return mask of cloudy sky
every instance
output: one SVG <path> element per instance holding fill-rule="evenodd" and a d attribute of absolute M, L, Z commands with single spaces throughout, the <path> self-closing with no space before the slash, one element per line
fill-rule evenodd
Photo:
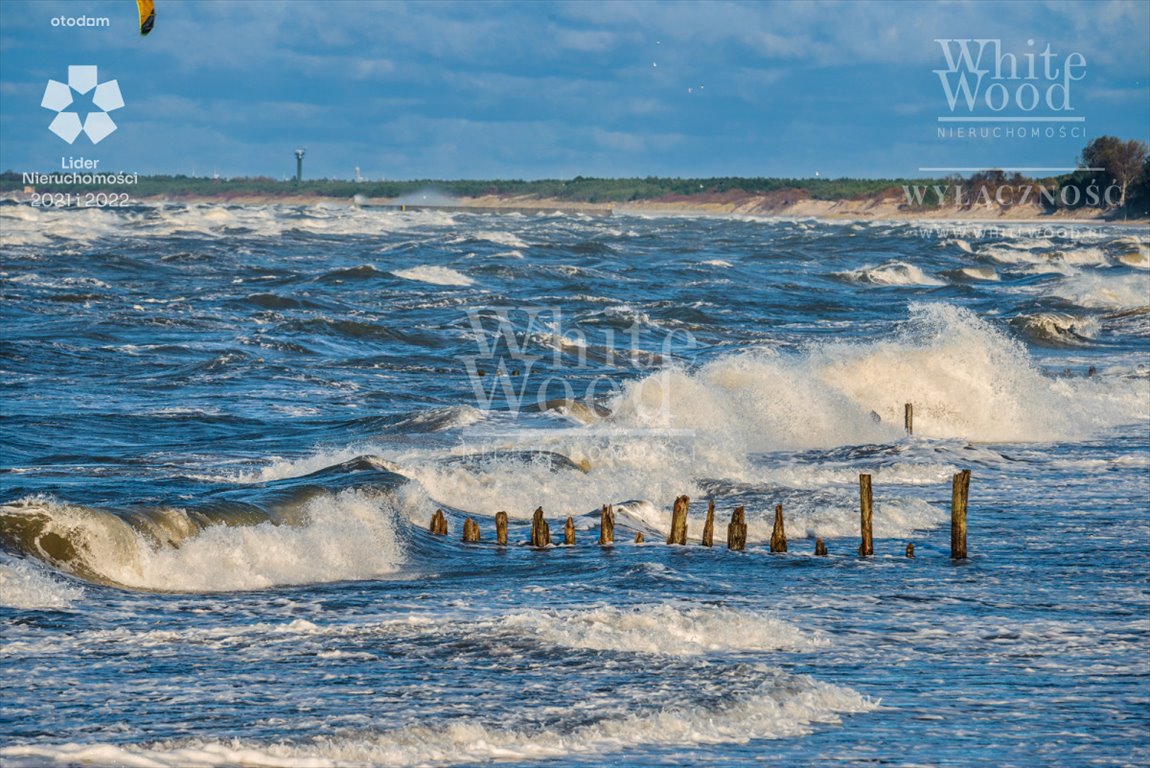
<path fill-rule="evenodd" d="M 367 178 L 567 178 L 575 176 L 918 176 L 921 168 L 1071 166 L 1088 139 L 1105 134 L 1146 140 L 1150 121 L 1150 4 L 1144 0 L 1063 2 L 760 2 L 376 2 L 372 0 L 157 0 L 157 27 L 147 38 L 138 36 L 135 0 L 0 0 L 0 170 L 53 170 L 69 155 L 99 159 L 101 169 L 161 173 L 286 176 L 294 172 L 293 150 L 306 146 L 305 175 L 349 179 L 358 165 Z M 56 113 L 40 106 L 48 80 L 67 81 L 68 65 L 98 65 L 100 81 L 117 80 L 126 106 L 111 113 L 119 129 L 95 146 L 83 135 L 69 146 L 47 129 Z M 996 73 L 992 46 L 971 69 L 984 71 L 973 110 L 961 100 L 951 109 L 938 71 L 949 67 L 940 39 L 996 40 L 1011 56 Z M 108 18 L 109 27 L 83 28 L 52 25 L 58 16 Z M 998 137 L 938 136 L 939 129 L 997 129 Z M 1030 78 L 1025 56 L 1048 48 L 1049 76 L 1040 57 Z M 1064 94 L 1067 56 L 1083 60 Z M 999 97 L 1013 100 L 996 112 Z"/>

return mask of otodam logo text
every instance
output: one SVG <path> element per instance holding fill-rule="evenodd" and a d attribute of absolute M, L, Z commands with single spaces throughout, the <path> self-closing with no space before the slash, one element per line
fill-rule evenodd
<path fill-rule="evenodd" d="M 942 50 L 947 68 L 932 70 L 939 78 L 952 118 L 938 118 L 943 121 L 979 119 L 990 121 L 1004 118 L 1007 112 L 1018 116 L 1018 121 L 1069 121 L 1069 113 L 1073 113 L 1072 85 L 1085 78 L 1086 60 L 1080 52 L 1071 52 L 1064 57 L 1052 51 L 1049 42 L 1042 51 L 1036 50 L 1033 38 L 1026 42 L 1027 51 L 1017 54 L 1005 51 L 1001 39 L 935 39 Z M 1074 122 L 1085 121 L 1077 117 Z"/>

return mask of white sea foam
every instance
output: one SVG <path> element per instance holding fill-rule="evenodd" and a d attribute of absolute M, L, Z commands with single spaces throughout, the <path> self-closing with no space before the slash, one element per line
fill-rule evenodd
<path fill-rule="evenodd" d="M 1150 408 L 1145 391 L 1122 380 L 1068 382 L 1048 378 L 1033 364 L 1022 345 L 968 311 L 944 304 L 911 304 L 911 319 L 896 337 L 866 344 L 838 343 L 816 347 L 800 356 L 778 357 L 749 353 L 720 358 L 693 373 L 669 370 L 628 385 L 615 407 L 615 423 L 633 428 L 690 430 L 697 446 L 707 437 L 741 453 L 885 442 L 894 437 L 904 403 L 915 403 L 915 434 L 983 441 L 1041 441 L 1091 433 L 1094 429 L 1146 419 Z M 871 412 L 880 415 L 882 423 L 873 422 Z"/>
<path fill-rule="evenodd" d="M 253 765 L 283 768 L 333 768 L 337 766 L 447 764 L 528 760 L 559 760 L 571 756 L 606 756 L 615 751 L 647 745 L 690 747 L 703 744 L 745 743 L 749 740 L 793 737 L 811 733 L 813 723 L 836 724 L 844 714 L 859 714 L 875 710 L 879 704 L 846 687 L 830 685 L 799 676 L 780 676 L 768 680 L 752 692 L 721 703 L 686 704 L 611 716 L 573 727 L 504 729 L 473 718 L 379 732 L 344 733 L 308 746 L 231 742 L 227 743 L 195 741 L 125 746 L 108 744 L 14 745 L 0 749 L 6 765 L 22 768 L 48 763 L 143 767 Z"/>
<path fill-rule="evenodd" d="M 718 606 L 695 606 L 666 603 L 640 606 L 628 609 L 606 606 L 578 610 L 532 611 L 513 614 L 499 621 L 501 628 L 515 630 L 552 645 L 581 649 L 686 656 L 735 651 L 809 651 L 828 644 L 822 636 L 802 631 L 793 624 L 765 614 Z"/>
<path fill-rule="evenodd" d="M 475 282 L 465 275 L 451 268 L 439 266 L 422 265 L 406 269 L 393 271 L 392 274 L 400 278 L 442 286 L 470 286 Z"/>
<path fill-rule="evenodd" d="M 1122 310 L 1150 306 L 1150 274 L 1127 273 L 1118 275 L 1098 274 L 1086 274 L 1075 276 L 1060 282 L 1048 290 L 1048 294 L 1087 309 L 1099 309 Z"/>
<path fill-rule="evenodd" d="M 28 561 L 5 557 L 0 562 L 0 605 L 11 608 L 24 609 L 64 609 L 69 607 L 77 600 L 83 597 L 84 591 L 82 587 L 69 583 L 50 573 L 42 566 Z"/>

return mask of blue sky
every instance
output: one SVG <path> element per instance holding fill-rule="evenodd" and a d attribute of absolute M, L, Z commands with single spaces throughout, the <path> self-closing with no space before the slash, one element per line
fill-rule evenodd
<path fill-rule="evenodd" d="M 100 169 L 160 173 L 285 176 L 294 173 L 293 149 L 306 146 L 305 176 L 351 178 L 357 165 L 367 178 L 564 178 L 583 176 L 916 176 L 923 167 L 1052 167 L 1073 165 L 1080 148 L 1097 135 L 1150 139 L 1150 2 L 965 2 L 671 3 L 649 2 L 377 2 L 365 0 L 157 0 L 157 28 L 146 39 L 137 35 L 135 0 L 0 0 L 0 170 L 56 170 L 63 155 L 100 159 Z M 1017 56 L 1049 46 L 1059 65 L 1073 52 L 1086 61 L 1070 89 L 1070 109 L 989 112 L 981 101 L 977 114 L 1052 117 L 1031 127 L 1075 129 L 1065 137 L 938 138 L 939 117 L 976 114 L 950 111 L 938 74 L 947 64 L 937 39 L 1000 39 L 1003 51 Z M 83 135 L 70 146 L 47 130 L 55 114 L 39 105 L 48 79 L 65 80 L 70 64 L 96 64 L 102 81 L 116 78 L 127 106 L 111 113 L 119 129 L 95 146 Z M 52 17 L 107 17 L 107 29 L 53 27 Z M 1044 94 L 1050 83 L 1043 74 L 1030 82 Z M 1007 79 L 1001 86 L 1011 94 L 1025 79 Z"/>

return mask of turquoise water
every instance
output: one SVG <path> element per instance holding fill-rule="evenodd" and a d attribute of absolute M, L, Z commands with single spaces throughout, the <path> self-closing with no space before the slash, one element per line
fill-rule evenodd
<path fill-rule="evenodd" d="M 0 733 L 3 764 L 363 766 L 401 764 L 781 764 L 1124 765 L 1150 762 L 1150 236 L 1144 228 L 919 228 L 910 224 L 620 216 L 604 218 L 215 205 L 55 211 L 0 205 L 3 392 L 0 481 Z M 949 560 L 950 476 L 971 469 L 969 561 Z M 743 554 L 697 546 L 708 500 L 716 502 L 718 542 L 734 505 L 746 506 L 750 545 Z M 875 479 L 875 558 L 858 559 L 858 473 Z M 578 544 L 538 552 L 521 544 L 540 505 L 558 542 L 571 515 Z M 691 496 L 688 548 L 663 545 L 677 495 Z M 766 551 L 776 503 L 784 506 L 790 551 Z M 597 547 L 600 505 L 616 509 L 616 546 Z M 494 545 L 494 513 L 510 513 L 512 547 Z M 458 539 L 465 516 L 479 521 L 484 541 L 466 546 Z M 446 510 L 450 535 L 432 538 L 425 527 L 437 507 Z M 905 402 L 916 406 L 913 436 L 901 424 Z M 815 536 L 826 540 L 830 556 L 813 557 Z"/>

